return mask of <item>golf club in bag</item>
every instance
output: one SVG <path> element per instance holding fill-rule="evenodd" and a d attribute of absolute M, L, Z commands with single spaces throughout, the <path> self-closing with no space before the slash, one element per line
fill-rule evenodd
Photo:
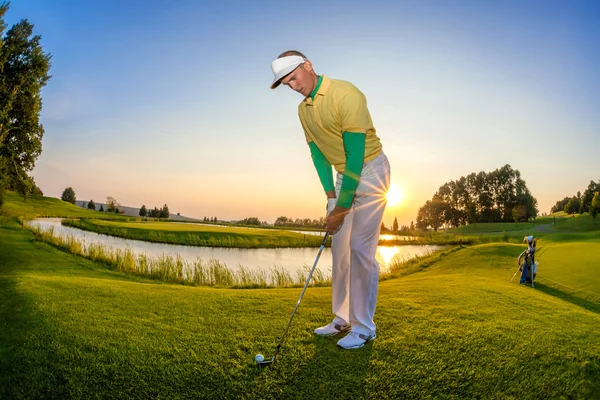
<path fill-rule="evenodd" d="M 308 276 L 303 289 L 297 302 L 289 321 L 277 346 L 273 356 L 270 360 L 264 360 L 260 354 L 254 357 L 257 365 L 262 366 L 266 366 L 274 363 L 275 359 L 281 348 L 282 344 L 290 326 L 294 316 L 298 308 L 316 267 L 321 254 L 326 244 L 327 240 L 329 236 L 329 232 L 327 231 L 324 237 L 317 255 L 313 266 Z"/>

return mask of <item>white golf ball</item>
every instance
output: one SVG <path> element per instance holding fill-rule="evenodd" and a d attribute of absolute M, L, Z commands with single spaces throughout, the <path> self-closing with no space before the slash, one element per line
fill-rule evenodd
<path fill-rule="evenodd" d="M 258 363 L 264 361 L 264 356 L 260 354 L 257 354 L 255 357 L 255 361 Z"/>

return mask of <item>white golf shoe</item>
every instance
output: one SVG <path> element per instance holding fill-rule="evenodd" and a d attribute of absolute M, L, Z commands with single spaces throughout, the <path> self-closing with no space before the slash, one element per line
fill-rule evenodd
<path fill-rule="evenodd" d="M 322 327 L 317 328 L 314 332 L 315 334 L 323 336 L 333 336 L 343 332 L 347 331 L 351 328 L 350 325 L 342 325 L 332 322 Z"/>
<path fill-rule="evenodd" d="M 375 339 L 377 334 L 373 333 L 372 335 L 365 335 L 361 334 L 352 331 L 347 335 L 336 343 L 340 347 L 344 349 L 355 349 L 363 347 L 366 343 Z"/>

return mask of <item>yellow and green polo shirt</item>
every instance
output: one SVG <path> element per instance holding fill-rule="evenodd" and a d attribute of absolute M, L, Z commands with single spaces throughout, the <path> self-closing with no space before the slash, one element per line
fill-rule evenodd
<path fill-rule="evenodd" d="M 330 79 L 324 74 L 314 97 L 309 96 L 298 106 L 298 113 L 305 135 L 307 143 L 314 142 L 326 158 L 338 172 L 343 173 L 346 165 L 346 157 L 343 144 L 343 132 L 361 133 L 365 134 L 365 145 L 364 162 L 370 161 L 379 155 L 383 149 L 376 132 L 367 105 L 366 96 L 348 81 Z"/>
<path fill-rule="evenodd" d="M 332 164 L 339 173 L 343 173 L 342 185 L 337 203 L 340 207 L 350 208 L 352 203 L 362 170 L 363 163 L 373 159 L 381 154 L 382 146 L 376 134 L 367 106 L 365 95 L 349 82 L 340 80 L 333 80 L 324 75 L 318 77 L 318 82 L 314 90 L 298 107 L 299 115 L 311 153 L 314 164 L 325 192 L 334 190 L 333 177 L 331 171 Z"/>

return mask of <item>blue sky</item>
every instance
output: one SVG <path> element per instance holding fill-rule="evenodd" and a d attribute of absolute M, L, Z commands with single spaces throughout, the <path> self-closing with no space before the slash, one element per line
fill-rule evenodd
<path fill-rule="evenodd" d="M 600 73 L 600 3 L 579 1 L 251 1 L 174 1 L 42 1 L 14 0 L 4 20 L 10 25 L 25 17 L 33 24 L 45 50 L 52 54 L 52 78 L 43 92 L 44 149 L 32 174 L 45 195 L 59 197 L 66 186 L 74 187 L 78 199 L 104 201 L 109 195 L 130 206 L 169 206 L 171 211 L 194 217 L 213 216 L 228 220 L 255 216 L 272 223 L 278 216 L 318 218 L 324 214 L 325 200 L 296 114 L 300 96 L 284 87 L 272 92 L 270 62 L 288 48 L 304 51 L 319 73 L 354 83 L 366 95 L 374 123 L 392 167 L 392 183 L 405 194 L 401 204 L 387 207 L 384 222 L 389 225 L 396 216 L 401 224 L 410 224 L 420 207 L 444 183 L 473 172 L 490 171 L 507 164 L 520 171 L 544 213 L 559 199 L 585 189 L 590 180 L 600 180 Z"/>

